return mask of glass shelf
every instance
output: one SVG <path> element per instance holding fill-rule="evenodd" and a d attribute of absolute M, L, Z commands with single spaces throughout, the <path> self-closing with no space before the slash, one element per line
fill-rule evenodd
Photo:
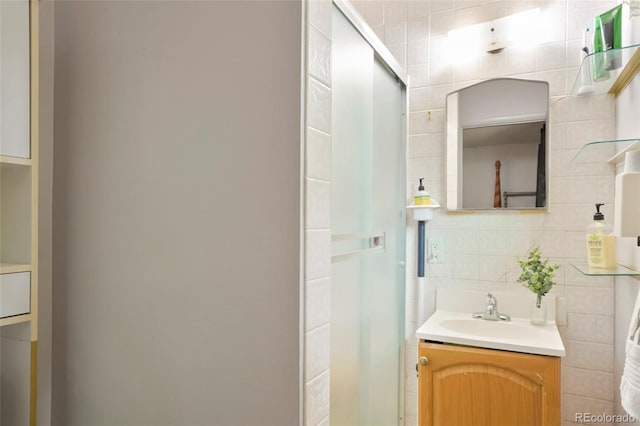
<path fill-rule="evenodd" d="M 595 268 L 589 267 L 587 261 L 581 262 L 576 261 L 570 263 L 573 267 L 583 274 L 590 276 L 617 276 L 640 277 L 640 271 L 637 271 L 618 264 L 615 268 Z"/>
<path fill-rule="evenodd" d="M 636 139 L 629 139 L 611 140 L 597 141 L 586 143 L 574 157 L 571 161 L 577 163 L 601 163 L 606 161 L 615 166 L 624 160 L 626 151 L 640 150 L 640 138 Z"/>
<path fill-rule="evenodd" d="M 583 96 L 607 92 L 614 93 L 620 92 L 638 71 L 638 64 L 640 64 L 640 44 L 636 44 L 629 46 L 590 54 L 583 59 L 571 92 L 572 96 Z M 603 68 L 607 64 L 620 65 L 617 69 L 607 71 Z M 595 69 L 602 69 L 599 73 L 600 78 L 594 81 Z"/>

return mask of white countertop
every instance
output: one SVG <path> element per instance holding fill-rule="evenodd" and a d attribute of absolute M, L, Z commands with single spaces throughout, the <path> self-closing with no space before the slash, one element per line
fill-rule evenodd
<path fill-rule="evenodd" d="M 565 356 L 565 349 L 555 322 L 550 322 L 544 326 L 531 325 L 528 318 L 513 318 L 509 321 L 491 321 L 480 319 L 473 319 L 470 312 L 461 313 L 442 310 L 438 310 L 416 331 L 416 336 L 421 339 L 441 342 L 535 354 L 555 356 Z"/>

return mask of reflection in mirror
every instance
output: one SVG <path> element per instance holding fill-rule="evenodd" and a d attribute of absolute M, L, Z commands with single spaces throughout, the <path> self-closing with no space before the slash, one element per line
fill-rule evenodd
<path fill-rule="evenodd" d="M 452 210 L 515 209 L 544 209 L 547 205 L 547 168 L 546 129 L 548 117 L 548 82 L 500 78 L 487 81 L 450 93 L 447 97 L 447 146 L 446 151 L 447 209 Z"/>

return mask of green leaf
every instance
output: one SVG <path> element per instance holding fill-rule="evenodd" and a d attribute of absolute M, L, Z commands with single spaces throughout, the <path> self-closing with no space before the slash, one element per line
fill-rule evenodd
<path fill-rule="evenodd" d="M 555 277 L 554 270 L 560 269 L 558 264 L 549 265 L 549 259 L 543 259 L 539 247 L 536 247 L 529 252 L 526 260 L 522 260 L 518 259 L 517 261 L 521 268 L 522 272 L 517 280 L 525 287 L 540 295 L 544 295 L 549 292 L 554 284 L 553 278 Z"/>

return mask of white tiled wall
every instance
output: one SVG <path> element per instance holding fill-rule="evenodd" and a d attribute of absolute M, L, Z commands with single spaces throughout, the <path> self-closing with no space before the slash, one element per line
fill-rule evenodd
<path fill-rule="evenodd" d="M 327 426 L 329 422 L 330 398 L 329 364 L 330 334 L 331 264 L 330 222 L 331 164 L 331 0 L 310 0 L 305 3 L 307 8 L 306 59 L 306 122 L 304 175 L 305 179 L 305 298 L 304 403 L 304 426 Z"/>
<path fill-rule="evenodd" d="M 529 248 L 539 245 L 543 254 L 562 266 L 557 275 L 558 284 L 551 292 L 559 297 L 558 317 L 567 355 L 563 360 L 563 424 L 572 425 L 575 412 L 613 413 L 613 324 L 613 279 L 585 277 L 568 264 L 570 260 L 584 258 L 584 228 L 591 220 L 595 202 L 604 202 L 607 218 L 613 220 L 613 170 L 607 166 L 592 167 L 570 163 L 571 159 L 585 142 L 615 136 L 614 99 L 606 94 L 582 99 L 568 97 L 577 71 L 582 30 L 594 16 L 614 6 L 615 0 L 578 1 L 574 0 L 551 0 L 465 1 L 431 0 L 385 1 L 353 1 L 354 5 L 407 69 L 410 76 L 410 119 L 408 149 L 408 200 L 412 194 L 418 178 L 425 177 L 427 188 L 434 198 L 442 200 L 444 192 L 444 168 L 445 97 L 447 93 L 484 79 L 507 76 L 544 80 L 550 82 L 549 170 L 551 207 L 548 214 L 499 214 L 449 215 L 439 212 L 427 226 L 427 235 L 444 238 L 445 253 L 444 264 L 427 264 L 427 307 L 433 309 L 432 298 L 436 287 L 467 288 L 471 290 L 527 291 L 515 283 L 519 274 L 518 257 L 524 257 Z M 549 41 L 541 46 L 508 50 L 496 55 L 486 55 L 475 63 L 455 67 L 447 63 L 445 43 L 448 30 L 508 15 L 539 6 L 543 15 L 552 24 Z M 413 335 L 419 323 L 416 317 L 416 223 L 408 219 L 407 252 L 407 317 L 406 426 L 417 425 L 415 363 L 416 341 Z"/>
<path fill-rule="evenodd" d="M 616 381 L 621 378 L 625 360 L 625 347 L 630 319 L 634 316 L 634 306 L 638 293 L 638 281 L 631 278 L 617 277 L 615 283 L 615 332 L 615 377 Z M 616 100 L 616 119 L 617 135 L 618 139 L 627 138 L 637 138 L 640 134 L 640 122 L 638 118 L 638 111 L 640 107 L 640 77 L 636 76 Z M 617 412 L 621 415 L 625 413 L 620 403 L 619 392 L 616 388 L 615 399 Z M 625 254 L 618 251 L 618 257 Z M 625 253 L 629 255 L 633 256 L 633 253 Z M 635 267 L 640 267 L 638 262 Z M 623 170 L 618 170 L 619 174 Z M 635 247 L 636 251 L 640 249 Z"/>

